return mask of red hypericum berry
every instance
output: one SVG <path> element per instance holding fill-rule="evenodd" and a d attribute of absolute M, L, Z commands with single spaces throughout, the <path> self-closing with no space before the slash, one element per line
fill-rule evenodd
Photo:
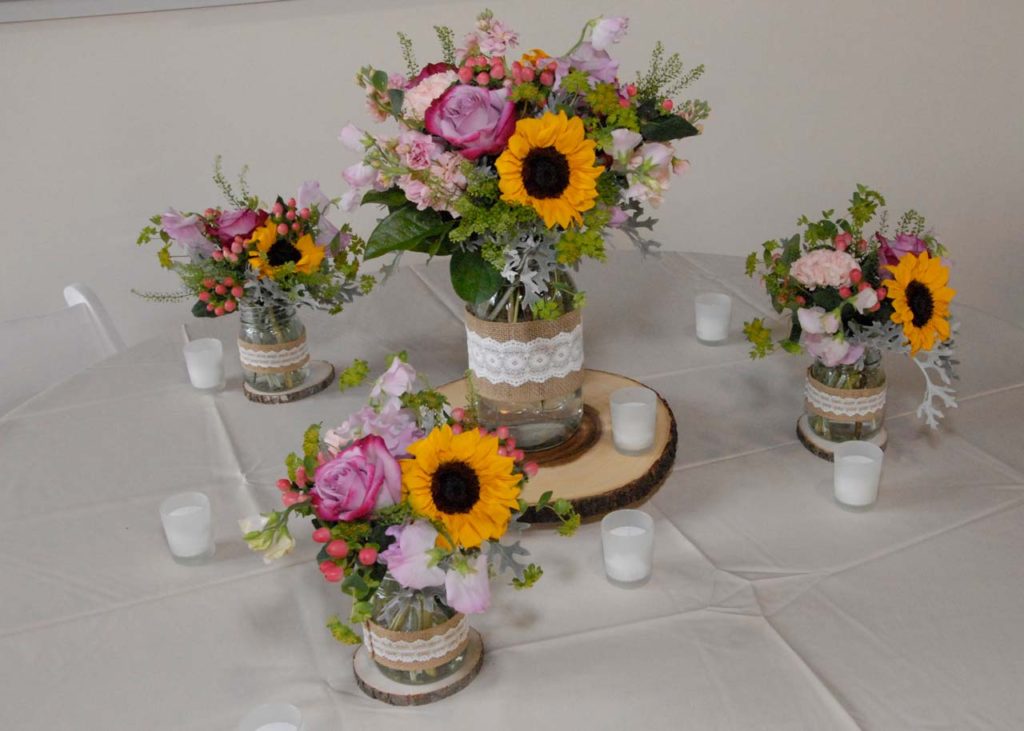
<path fill-rule="evenodd" d="M 304 467 L 298 467 L 295 471 L 295 482 L 300 486 L 305 486 L 308 480 L 306 471 Z"/>
<path fill-rule="evenodd" d="M 308 496 L 298 492 L 292 491 L 282 492 L 282 503 L 285 507 L 289 507 L 295 504 L 305 501 Z"/>
<path fill-rule="evenodd" d="M 553 73 L 558 70 L 557 69 L 557 62 L 553 61 L 552 61 L 547 64 L 546 69 L 547 70 L 552 72 Z"/>
<path fill-rule="evenodd" d="M 296 205 L 296 199 L 293 197 L 288 199 L 287 204 L 290 208 L 294 208 Z"/>
<path fill-rule="evenodd" d="M 456 423 L 451 426 L 451 430 L 454 435 L 457 435 L 463 433 L 463 427 L 461 423 Z"/>
<path fill-rule="evenodd" d="M 343 558 L 348 555 L 349 547 L 346 541 L 340 539 L 329 541 L 326 547 L 326 553 L 333 558 Z M 376 559 L 376 555 L 374 555 L 374 560 Z"/>
<path fill-rule="evenodd" d="M 521 76 L 523 82 L 533 82 L 535 78 L 535 70 L 529 67 L 525 67 L 522 71 Z"/>
<path fill-rule="evenodd" d="M 626 92 L 629 97 L 633 97 L 637 95 L 637 88 L 635 84 L 631 83 L 626 86 Z"/>
<path fill-rule="evenodd" d="M 498 456 L 506 457 L 509 456 L 509 450 L 505 447 L 503 446 L 498 448 L 497 452 Z"/>
<path fill-rule="evenodd" d="M 241 298 L 244 293 L 244 288 L 239 285 L 235 285 L 231 290 L 232 296 L 236 298 Z"/>
<path fill-rule="evenodd" d="M 206 208 L 204 212 L 204 217 L 209 218 L 213 218 L 216 214 L 216 213 L 215 209 L 210 208 Z"/>
<path fill-rule="evenodd" d="M 293 210 L 289 210 L 286 214 L 285 216 L 288 221 L 294 221 L 296 217 L 295 211 Z"/>
<path fill-rule="evenodd" d="M 212 252 L 211 256 L 214 260 L 219 261 L 224 258 L 224 253 L 221 249 L 217 249 Z"/>
<path fill-rule="evenodd" d="M 213 312 L 214 310 L 214 306 L 211 302 L 209 305 L 208 303 L 206 308 L 208 312 Z"/>
<path fill-rule="evenodd" d="M 331 539 L 331 533 L 329 529 L 325 527 L 320 527 L 313 531 L 312 538 L 316 543 L 328 543 Z"/>
<path fill-rule="evenodd" d="M 276 202 L 272 207 L 272 211 L 275 216 L 281 216 L 284 211 L 284 207 L 280 202 Z"/>
<path fill-rule="evenodd" d="M 279 490 L 284 491 L 288 491 L 292 489 L 292 482 L 286 478 L 282 478 L 277 481 L 276 485 Z"/>
<path fill-rule="evenodd" d="M 543 71 L 540 75 L 539 79 L 541 84 L 545 86 L 552 86 L 554 82 L 554 76 L 553 72 L 549 71 Z"/>
<path fill-rule="evenodd" d="M 210 289 L 214 287 L 216 283 L 215 279 L 208 277 L 202 280 L 202 284 L 206 289 Z"/>
<path fill-rule="evenodd" d="M 325 570 L 323 573 L 325 580 L 329 582 L 334 583 L 341 581 L 343 576 L 343 572 L 340 568 L 336 567 L 332 570 Z"/>
<path fill-rule="evenodd" d="M 861 281 L 858 285 L 858 291 L 862 291 L 871 287 L 870 283 L 866 281 Z"/>
<path fill-rule="evenodd" d="M 881 306 L 881 303 L 876 303 L 876 304 L 872 306 L 869 310 L 871 312 L 875 312 L 879 310 Z"/>
<path fill-rule="evenodd" d="M 850 271 L 849 277 L 852 283 L 856 284 L 860 282 L 862 278 L 862 273 L 860 269 L 854 269 Z"/>
<path fill-rule="evenodd" d="M 488 436 L 489 434 L 488 430 L 484 427 L 482 426 L 477 428 L 480 435 L 481 436 Z"/>
<path fill-rule="evenodd" d="M 510 437 L 505 440 L 505 447 L 510 450 L 514 450 L 516 447 L 516 440 L 514 437 Z"/>
<path fill-rule="evenodd" d="M 224 254 L 224 258 L 228 261 L 235 264 L 238 260 L 238 255 L 232 252 Z"/>
<path fill-rule="evenodd" d="M 202 291 L 197 295 L 199 300 L 203 302 L 208 302 L 210 298 L 210 293 L 207 291 Z"/>
<path fill-rule="evenodd" d="M 452 409 L 451 414 L 452 419 L 458 422 L 464 421 L 465 415 L 465 409 L 462 407 L 456 407 Z"/>
<path fill-rule="evenodd" d="M 308 219 L 311 214 L 310 208 L 302 208 L 299 212 L 300 218 L 304 219 Z"/>
<path fill-rule="evenodd" d="M 377 561 L 378 552 L 375 548 L 367 546 L 363 548 L 359 551 L 358 558 L 359 562 L 366 566 L 372 565 Z"/>
<path fill-rule="evenodd" d="M 857 244 L 858 251 L 863 252 L 867 250 L 868 245 L 866 240 L 860 239 Z"/>
<path fill-rule="evenodd" d="M 519 462 L 525 459 L 525 452 L 520 449 L 515 449 L 510 452 L 510 456 L 516 461 Z"/>
<path fill-rule="evenodd" d="M 840 296 L 844 299 L 848 298 L 852 295 L 852 291 L 849 287 L 840 287 L 839 292 Z"/>
<path fill-rule="evenodd" d="M 227 289 L 223 284 L 219 284 L 214 287 L 214 291 L 217 295 L 222 296 L 227 293 Z"/>
<path fill-rule="evenodd" d="M 502 65 L 498 64 L 491 67 L 490 70 L 490 75 L 492 79 L 498 80 L 502 80 L 505 75 L 505 70 Z"/>
<path fill-rule="evenodd" d="M 796 295 L 795 299 L 801 306 L 805 305 L 807 301 L 805 297 L 801 295 Z"/>
<path fill-rule="evenodd" d="M 524 473 L 530 478 L 535 477 L 539 470 L 539 467 L 536 462 L 526 462 L 522 468 Z"/>
<path fill-rule="evenodd" d="M 242 243 L 236 241 L 236 242 L 232 243 L 231 248 L 231 252 L 236 255 L 242 253 L 244 247 Z"/>
<path fill-rule="evenodd" d="M 887 287 L 879 287 L 876 291 L 878 299 L 881 300 L 885 299 L 887 295 Z"/>
<path fill-rule="evenodd" d="M 237 304 L 236 300 L 230 298 L 225 301 L 224 306 L 225 311 L 229 313 L 235 311 Z"/>
<path fill-rule="evenodd" d="M 457 74 L 461 82 L 465 84 L 469 84 L 473 78 L 473 71 L 471 67 L 464 66 L 458 70 Z"/>
<path fill-rule="evenodd" d="M 621 96 L 618 100 L 619 106 L 622 108 L 628 108 L 630 105 L 630 101 L 626 98 L 621 98 Z"/>
<path fill-rule="evenodd" d="M 508 427 L 503 425 L 498 427 L 495 432 L 496 436 L 500 439 L 505 440 L 510 436 L 510 431 Z"/>
<path fill-rule="evenodd" d="M 483 86 L 487 86 L 490 82 L 491 78 L 488 72 L 484 71 L 479 73 L 475 76 L 475 80 L 478 85 Z"/>
<path fill-rule="evenodd" d="M 224 315 L 225 314 L 225 310 L 223 306 L 219 306 L 214 308 L 214 312 L 215 316 L 219 317 Z"/>
<path fill-rule="evenodd" d="M 844 241 L 840 240 L 835 242 L 835 249 L 841 252 L 845 252 L 849 245 Z"/>
<path fill-rule="evenodd" d="M 326 572 L 338 568 L 334 561 L 330 560 L 324 560 L 319 563 L 319 568 L 321 572 Z"/>
<path fill-rule="evenodd" d="M 234 278 L 229 276 L 221 279 L 221 284 L 226 285 L 224 286 L 230 287 L 234 285 Z"/>
<path fill-rule="evenodd" d="M 301 228 L 300 223 L 296 222 L 291 225 L 291 230 L 296 233 L 301 231 Z"/>
<path fill-rule="evenodd" d="M 674 105 L 672 100 L 667 98 L 662 101 L 661 106 L 663 110 L 667 111 L 671 111 Z"/>

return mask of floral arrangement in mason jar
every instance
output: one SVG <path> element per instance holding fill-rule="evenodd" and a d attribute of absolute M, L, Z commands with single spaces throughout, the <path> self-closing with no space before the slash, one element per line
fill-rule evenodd
<path fill-rule="evenodd" d="M 529 588 L 543 575 L 540 566 L 520 560 L 529 554 L 518 542 L 502 542 L 526 507 L 520 496 L 523 484 L 537 473 L 537 464 L 528 461 L 506 429 L 490 432 L 477 425 L 472 406 L 451 408 L 443 395 L 427 387 L 416 388 L 418 376 L 403 354 L 394 355 L 388 368 L 374 383 L 367 404 L 335 428 L 324 430 L 317 424 L 306 430 L 301 454 L 290 454 L 286 461 L 288 475 L 277 482 L 285 509 L 242 521 L 246 542 L 268 561 L 286 554 L 296 545 L 287 523 L 293 513 L 313 520 L 313 540 L 323 545 L 317 558 L 322 576 L 353 598 L 349 623 L 363 626 L 365 634 L 381 627 L 386 631 L 422 631 L 449 620 L 456 614 L 482 613 L 490 607 L 490 576 L 510 571 L 515 588 Z M 570 503 L 543 495 L 535 508 L 552 510 L 561 520 L 560 533 L 571 536 L 580 522 Z M 359 635 L 335 616 L 328 625 L 335 638 L 344 643 L 360 643 Z M 343 386 L 360 382 L 367 372 L 366 362 L 358 361 L 342 375 Z"/>
<path fill-rule="evenodd" d="M 196 317 L 220 317 L 236 311 L 244 303 L 259 305 L 277 302 L 319 307 L 338 312 L 357 295 L 369 292 L 375 283 L 374 276 L 359 276 L 360 258 L 365 242 L 352 234 L 348 224 L 339 229 L 326 217 L 334 203 L 322 193 L 318 181 L 305 181 L 292 198 L 277 197 L 274 203 L 266 205 L 248 191 L 244 172 L 238 177 L 240 191 L 238 195 L 222 173 L 218 157 L 213 179 L 231 206 L 227 209 L 217 206 L 200 212 L 183 213 L 173 208 L 153 217 L 136 240 L 140 246 L 158 238 L 163 243 L 157 254 L 161 266 L 178 274 L 184 286 L 183 293 L 136 293 L 151 300 L 168 301 L 196 298 L 192 312 Z M 175 244 L 181 253 L 171 253 Z"/>
<path fill-rule="evenodd" d="M 878 229 L 872 234 L 866 230 L 886 201 L 878 192 L 858 184 L 844 218 L 835 216 L 834 210 L 824 211 L 819 221 L 803 216 L 797 221 L 805 230 L 787 239 L 770 240 L 746 259 L 747 276 L 759 275 L 777 312 L 789 314 L 790 332 L 777 344 L 790 353 L 808 352 L 829 376 L 822 385 L 837 389 L 866 387 L 867 372 L 883 349 L 909 355 L 922 371 L 926 384 L 924 398 L 916 413 L 935 429 L 943 407 L 956 407 L 955 392 L 950 383 L 956 378 L 954 339 L 957 324 L 951 320 L 950 304 L 956 293 L 949 285 L 949 269 L 944 260 L 946 249 L 926 227 L 925 218 L 914 210 L 904 213 L 890 233 L 886 213 L 882 213 Z M 753 346 L 751 356 L 758 359 L 772 352 L 776 344 L 762 317 L 745 323 L 744 332 Z"/>

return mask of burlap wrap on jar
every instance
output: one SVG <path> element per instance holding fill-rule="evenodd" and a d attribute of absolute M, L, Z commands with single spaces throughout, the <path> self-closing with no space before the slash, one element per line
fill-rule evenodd
<path fill-rule="evenodd" d="M 469 641 L 469 621 L 463 613 L 457 613 L 443 623 L 420 631 L 397 631 L 388 629 L 371 621 L 363 624 L 363 642 L 371 658 L 380 665 L 396 670 L 409 671 L 430 670 L 441 666 L 457 657 L 465 651 Z"/>
<path fill-rule="evenodd" d="M 886 386 L 858 389 L 840 389 L 827 386 L 815 379 L 809 367 L 805 384 L 805 403 L 807 412 L 816 414 L 835 422 L 852 423 L 881 419 L 884 413 L 886 397 Z"/>
<path fill-rule="evenodd" d="M 578 390 L 583 384 L 583 345 L 581 315 L 580 310 L 573 310 L 554 320 L 539 320 L 516 323 L 496 322 L 479 319 L 466 310 L 465 318 L 469 367 L 473 374 L 476 390 L 484 398 L 513 403 L 531 403 L 564 397 Z"/>
<path fill-rule="evenodd" d="M 305 365 L 310 359 L 305 332 L 298 338 L 284 343 L 258 344 L 239 339 L 238 346 L 241 364 L 244 370 L 259 374 L 278 374 L 293 371 Z"/>

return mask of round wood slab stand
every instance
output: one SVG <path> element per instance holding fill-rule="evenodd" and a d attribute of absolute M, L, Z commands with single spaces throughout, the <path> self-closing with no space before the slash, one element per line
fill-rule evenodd
<path fill-rule="evenodd" d="M 537 462 L 541 469 L 525 486 L 522 497 L 529 503 L 535 503 L 543 493 L 550 490 L 554 498 L 568 499 L 584 520 L 595 520 L 614 510 L 634 506 L 648 499 L 663 483 L 674 465 L 678 438 L 675 418 L 666 401 L 659 394 L 655 440 L 651 449 L 641 455 L 625 455 L 616 450 L 612 440 L 609 396 L 614 390 L 643 384 L 624 376 L 603 371 L 586 369 L 583 382 L 584 417 L 582 426 L 573 438 L 553 449 L 530 453 L 528 458 Z M 466 380 L 461 379 L 438 388 L 454 406 L 466 401 Z M 521 520 L 531 523 L 558 523 L 558 518 L 549 510 L 538 512 L 529 509 Z"/>
<path fill-rule="evenodd" d="M 834 462 L 834 449 L 838 443 L 825 439 L 812 430 L 806 413 L 799 418 L 796 428 L 797 435 L 800 441 L 806 449 L 819 458 L 830 462 Z M 887 444 L 887 431 L 883 426 L 875 435 L 865 441 L 876 445 L 885 451 Z"/>
<path fill-rule="evenodd" d="M 478 631 L 470 627 L 469 632 L 469 641 L 464 662 L 453 674 L 434 683 L 419 685 L 408 685 L 394 681 L 383 674 L 362 644 L 357 648 L 353 657 L 353 668 L 358 687 L 369 696 L 377 700 L 396 706 L 412 706 L 428 704 L 450 696 L 466 687 L 478 674 L 483 663 L 484 651 L 482 639 Z"/>
<path fill-rule="evenodd" d="M 243 382 L 243 392 L 250 401 L 266 404 L 281 404 L 294 402 L 316 394 L 323 390 L 333 381 L 335 374 L 334 366 L 330 363 L 322 360 L 309 360 L 309 375 L 299 386 L 285 391 L 271 392 L 262 391 L 250 386 L 247 382 Z"/>

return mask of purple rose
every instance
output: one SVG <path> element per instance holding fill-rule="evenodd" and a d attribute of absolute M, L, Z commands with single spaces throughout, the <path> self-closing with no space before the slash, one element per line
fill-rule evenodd
<path fill-rule="evenodd" d="M 425 126 L 427 131 L 442 138 L 459 150 L 462 156 L 470 160 L 475 160 L 483 155 L 494 153 L 502 150 L 515 129 L 515 104 L 509 100 L 507 89 L 489 90 L 478 86 L 456 85 L 450 88 L 427 108 L 425 115 Z"/>
<path fill-rule="evenodd" d="M 380 436 L 370 435 L 360 439 L 342 451 L 333 459 L 317 468 L 311 493 L 317 516 L 324 521 L 351 521 L 367 516 L 377 508 L 390 506 L 399 502 L 401 498 L 401 469 Z"/>
<path fill-rule="evenodd" d="M 892 278 L 889 270 L 883 267 L 888 266 L 896 266 L 901 258 L 908 254 L 919 254 L 928 250 L 926 242 L 912 235 L 906 234 L 899 234 L 893 242 L 887 239 L 878 232 L 875 237 L 879 244 L 879 261 L 882 278 Z"/>
<path fill-rule="evenodd" d="M 210 235 L 215 236 L 224 244 L 230 243 L 236 236 L 240 236 L 244 239 L 248 239 L 256 228 L 264 223 L 267 215 L 263 213 L 263 222 L 258 213 L 249 209 L 241 209 L 239 210 L 220 213 L 216 223 L 209 231 Z"/>

